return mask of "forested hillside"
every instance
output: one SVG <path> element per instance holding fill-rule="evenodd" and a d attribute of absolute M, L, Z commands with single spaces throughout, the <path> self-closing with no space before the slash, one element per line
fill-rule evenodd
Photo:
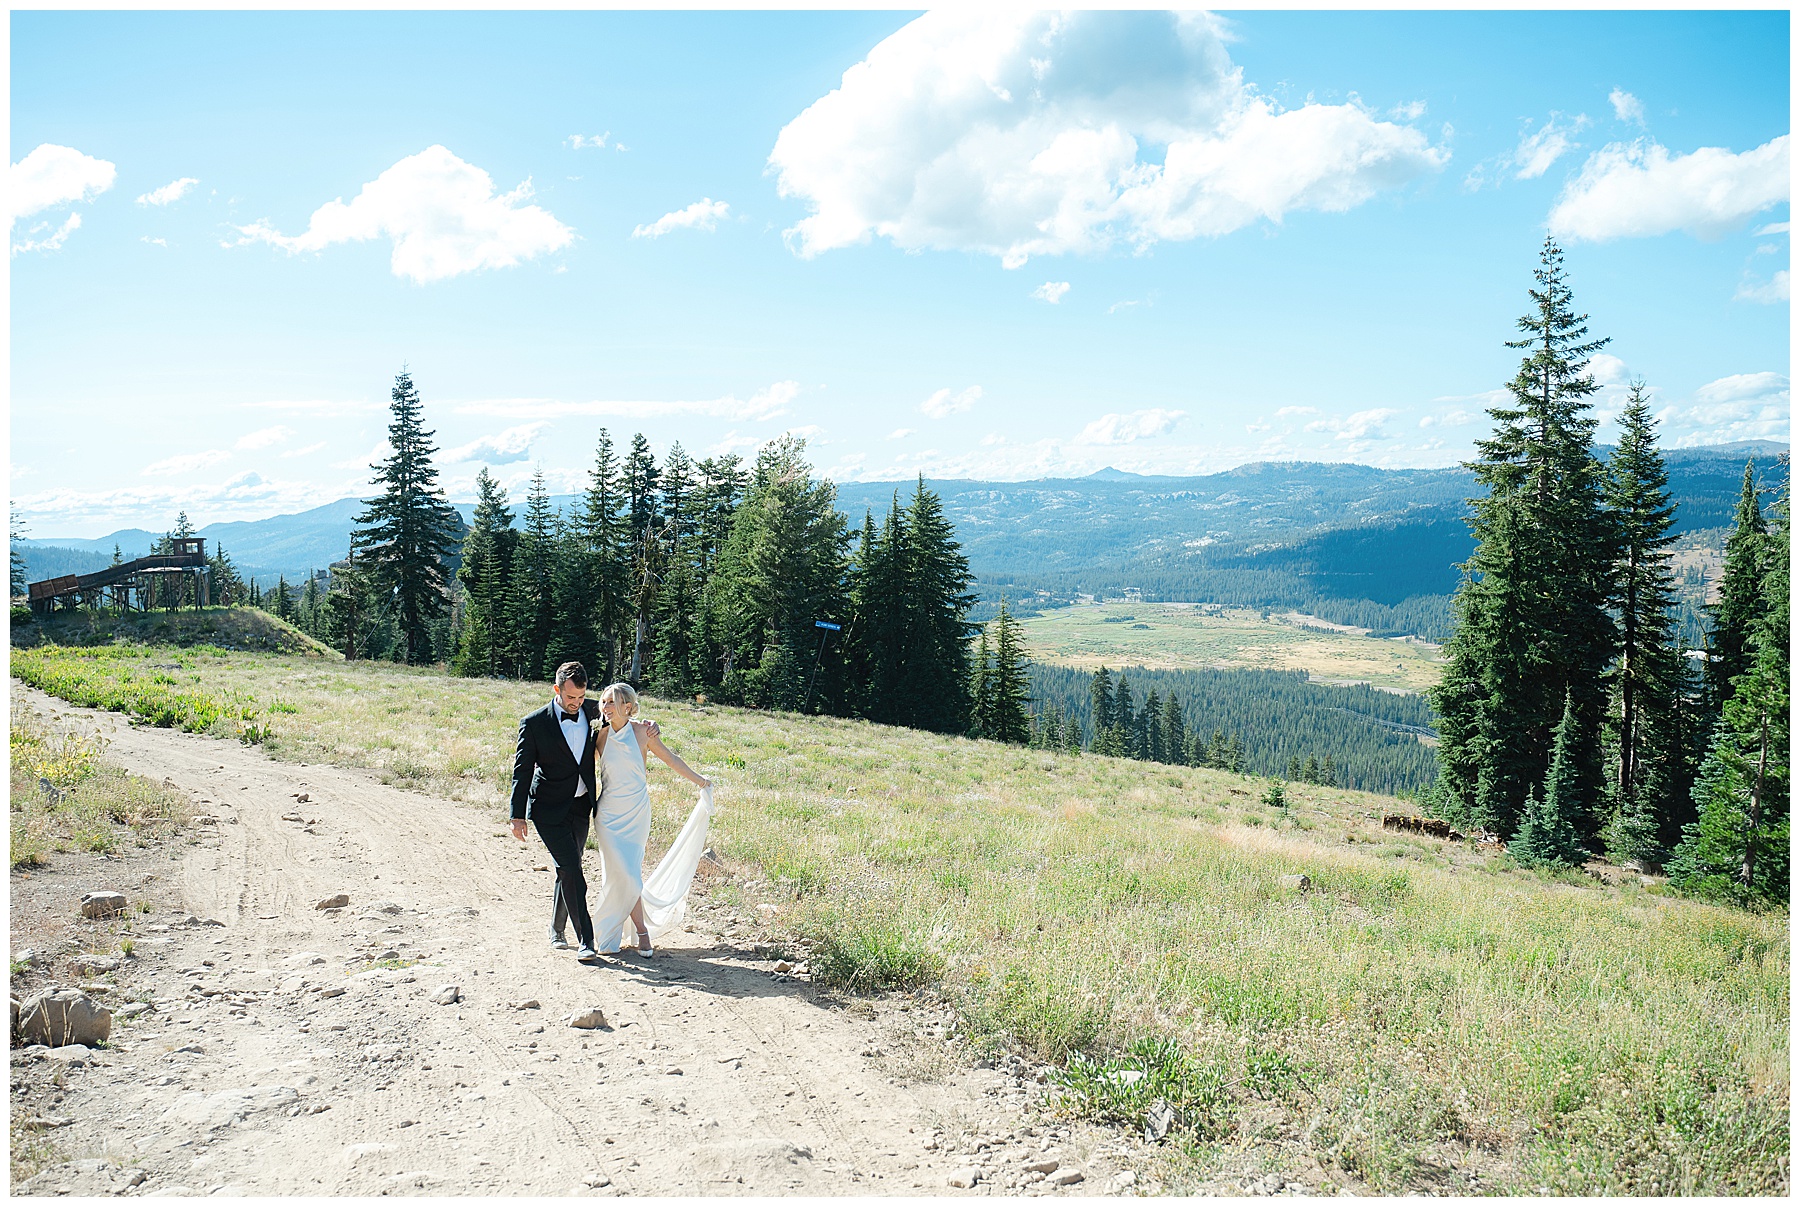
<path fill-rule="evenodd" d="M 1340 786 L 1381 793 L 1415 792 L 1428 788 L 1434 777 L 1434 748 L 1420 739 L 1433 734 L 1431 706 L 1423 696 L 1394 694 L 1363 686 L 1345 687 L 1311 683 L 1304 672 L 1236 670 L 1149 670 L 1134 667 L 1117 669 L 1112 676 L 1115 694 L 1121 681 L 1129 689 L 1137 722 L 1146 726 L 1165 713 L 1167 700 L 1175 698 L 1186 734 L 1207 744 L 1216 730 L 1228 742 L 1235 737 L 1241 756 L 1241 772 L 1285 777 L 1293 760 L 1331 760 Z M 1041 721 L 1053 713 L 1074 721 L 1087 745 L 1094 738 L 1093 674 L 1076 668 L 1034 664 L 1029 669 L 1030 694 Z"/>

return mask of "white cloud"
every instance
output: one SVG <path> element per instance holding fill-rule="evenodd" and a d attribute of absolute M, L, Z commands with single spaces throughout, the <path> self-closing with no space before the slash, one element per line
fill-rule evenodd
<path fill-rule="evenodd" d="M 1734 299 L 1763 304 L 1777 304 L 1790 301 L 1790 272 L 1785 268 L 1774 273 L 1771 279 L 1765 282 L 1746 282 L 1741 284 L 1734 295 Z"/>
<path fill-rule="evenodd" d="M 939 419 L 970 410 L 983 394 L 980 386 L 971 386 L 953 395 L 951 390 L 947 388 L 937 390 L 921 404 L 919 409 L 930 418 Z"/>
<path fill-rule="evenodd" d="M 1789 378 L 1779 373 L 1767 371 L 1726 376 L 1698 388 L 1688 406 L 1673 405 L 1658 414 L 1672 447 L 1689 447 L 1747 439 L 1789 440 L 1791 403 Z"/>
<path fill-rule="evenodd" d="M 1071 287 L 1070 282 L 1046 282 L 1033 291 L 1032 296 L 1053 305 L 1059 303 L 1063 296 L 1067 294 Z"/>
<path fill-rule="evenodd" d="M 1146 303 L 1141 300 L 1124 300 L 1112 304 L 1108 309 L 1108 313 L 1111 314 L 1130 309 Z"/>
<path fill-rule="evenodd" d="M 1167 434 L 1186 416 L 1185 411 L 1152 408 L 1123 414 L 1108 414 L 1088 424 L 1075 439 L 1074 443 L 1081 445 L 1109 445 L 1126 444 Z"/>
<path fill-rule="evenodd" d="M 293 458 L 308 455 L 322 450 L 327 446 L 327 442 L 321 441 L 302 448 L 288 451 L 279 455 L 283 459 Z"/>
<path fill-rule="evenodd" d="M 1306 424 L 1306 430 L 1314 432 L 1330 432 L 1339 440 L 1361 441 L 1385 439 L 1386 435 L 1383 425 L 1399 413 L 1389 408 L 1373 408 L 1353 413 L 1347 417 L 1325 417 Z"/>
<path fill-rule="evenodd" d="M 465 445 L 446 451 L 442 456 L 446 463 L 478 461 L 491 465 L 507 464 L 529 459 L 531 445 L 548 425 L 544 421 L 509 428 L 497 434 L 482 437 Z"/>
<path fill-rule="evenodd" d="M 682 209 L 665 214 L 653 223 L 634 227 L 633 237 L 657 238 L 678 229 L 696 229 L 710 232 L 715 229 L 718 221 L 728 216 L 729 204 L 724 202 L 715 202 L 707 197 Z"/>
<path fill-rule="evenodd" d="M 331 468 L 359 470 L 365 470 L 388 459 L 392 453 L 392 448 L 384 437 L 365 455 L 331 463 Z"/>
<path fill-rule="evenodd" d="M 284 425 L 276 425 L 247 434 L 239 439 L 234 446 L 235 450 L 240 452 L 258 450 L 285 442 L 296 433 Z"/>
<path fill-rule="evenodd" d="M 1789 199 L 1789 137 L 1784 134 L 1757 148 L 1737 154 L 1721 148 L 1702 148 L 1687 155 L 1673 155 L 1665 148 L 1649 140 L 1610 144 L 1589 158 L 1578 176 L 1566 186 L 1549 215 L 1550 233 L 1565 238 L 1598 241 L 1621 237 L 1658 235 L 1681 230 L 1705 239 L 1717 238 L 1744 223 L 1750 216 Z"/>
<path fill-rule="evenodd" d="M 1512 163 L 1517 169 L 1515 179 L 1531 179 L 1541 176 L 1565 153 L 1576 146 L 1571 136 L 1589 124 L 1589 119 L 1583 114 L 1565 122 L 1561 114 L 1552 113 L 1551 117 L 1535 132 L 1522 137 L 1512 156 Z"/>
<path fill-rule="evenodd" d="M 577 150 L 585 148 L 604 149 L 610 136 L 610 130 L 597 135 L 585 136 L 578 134 L 571 135 L 566 141 L 566 145 Z"/>
<path fill-rule="evenodd" d="M 86 155 L 70 147 L 46 143 L 38 146 L 20 161 L 9 166 L 7 191 L 9 222 L 58 205 L 91 200 L 110 188 L 116 178 L 116 166 L 111 162 Z"/>
<path fill-rule="evenodd" d="M 180 199 L 199 183 L 198 179 L 184 177 L 137 197 L 136 204 L 150 206 L 166 206 Z"/>
<path fill-rule="evenodd" d="M 1632 375 L 1627 364 L 1619 357 L 1600 351 L 1591 357 L 1588 364 L 1588 372 L 1599 385 L 1623 385 L 1631 379 Z"/>
<path fill-rule="evenodd" d="M 765 421 L 784 415 L 802 388 L 796 380 L 776 382 L 755 392 L 747 401 L 728 395 L 718 399 L 686 401 L 645 400 L 641 401 L 601 400 L 578 402 L 528 398 L 484 400 L 459 404 L 451 408 L 457 413 L 524 419 L 552 419 L 573 416 L 667 417 L 672 416 L 703 416 L 741 422 Z"/>
<path fill-rule="evenodd" d="M 1305 415 L 1315 415 L 1320 413 L 1317 407 L 1305 406 L 1291 406 L 1280 407 L 1276 413 L 1277 417 L 1284 418 Z"/>
<path fill-rule="evenodd" d="M 10 250 L 13 254 L 37 250 L 50 251 L 59 249 L 70 234 L 81 226 L 81 214 L 71 213 L 53 233 L 41 239 L 28 239 L 12 244 Z M 30 233 L 34 235 L 41 231 L 49 229 L 49 223 L 40 223 L 33 227 Z"/>
<path fill-rule="evenodd" d="M 367 488 L 351 482 L 320 483 L 272 481 L 248 470 L 221 482 L 180 486 L 160 485 L 93 491 L 62 487 L 17 499 L 15 509 L 35 525 L 55 524 L 58 528 L 81 529 L 97 532 L 128 525 L 158 530 L 172 526 L 178 512 L 184 511 L 201 524 L 239 519 L 251 519 L 306 510 Z"/>
<path fill-rule="evenodd" d="M 1609 99 L 1617 120 L 1636 123 L 1640 126 L 1644 125 L 1645 115 L 1642 102 L 1632 94 L 1616 87 L 1609 94 Z"/>
<path fill-rule="evenodd" d="M 915 434 L 915 429 L 901 427 L 896 429 L 887 435 L 885 439 L 890 441 L 905 438 Z"/>
<path fill-rule="evenodd" d="M 1778 234 L 1786 234 L 1790 232 L 1790 222 L 1780 222 L 1765 225 L 1756 229 L 1753 233 L 1758 237 L 1770 236 Z"/>
<path fill-rule="evenodd" d="M 971 7 L 930 11 L 889 37 L 843 74 L 841 86 L 815 102 L 782 130 L 769 157 L 782 196 L 804 200 L 812 213 L 786 233 L 793 248 L 805 258 L 882 236 L 904 250 L 978 250 L 1017 268 L 1031 256 L 1096 251 L 1121 241 L 1141 250 L 1157 242 L 1221 235 L 1298 210 L 1343 211 L 1444 165 L 1449 155 L 1411 127 L 1379 121 L 1358 104 L 1309 104 L 1285 112 L 1249 87 L 1228 58 L 1216 19 L 1204 13 L 1081 12 L 1065 14 Z"/>
<path fill-rule="evenodd" d="M 230 453 L 224 450 L 214 449 L 195 453 L 177 455 L 148 465 L 139 472 L 144 476 L 174 476 L 199 470 L 229 459 Z"/>
<path fill-rule="evenodd" d="M 1442 414 L 1436 415 L 1426 415 L 1419 420 L 1418 425 L 1421 429 L 1436 426 L 1460 426 L 1468 424 L 1474 421 L 1474 416 L 1461 409 L 1453 409 Z"/>
<path fill-rule="evenodd" d="M 423 284 L 486 268 L 507 267 L 570 244 L 574 232 L 537 205 L 524 204 L 532 195 L 529 179 L 507 194 L 497 194 L 490 174 L 458 158 L 440 144 L 398 162 L 367 184 L 349 204 L 334 199 L 314 211 L 305 234 L 285 237 L 264 221 L 241 227 L 237 246 L 262 241 L 291 252 L 317 251 L 336 243 L 386 237 L 394 243 L 390 266 L 395 275 Z"/>
<path fill-rule="evenodd" d="M 1424 101 L 1416 100 L 1397 105 L 1390 110 L 1389 115 L 1396 120 L 1408 122 L 1415 121 L 1423 117 L 1428 109 Z"/>
<path fill-rule="evenodd" d="M 168 244 L 166 240 L 160 237 L 140 236 L 140 241 L 149 244 L 167 248 Z"/>

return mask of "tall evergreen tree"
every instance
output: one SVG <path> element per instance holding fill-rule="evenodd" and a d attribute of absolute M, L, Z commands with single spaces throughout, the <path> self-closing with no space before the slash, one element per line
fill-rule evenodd
<path fill-rule="evenodd" d="M 1750 903 L 1786 903 L 1790 884 L 1790 676 L 1791 672 L 1790 575 L 1791 518 L 1785 496 L 1775 509 L 1776 525 L 1758 559 L 1764 568 L 1761 608 L 1750 641 L 1751 664 L 1735 678 L 1693 790 L 1698 816 L 1688 825 L 1668 864 L 1671 887 L 1699 896 Z"/>
<path fill-rule="evenodd" d="M 993 709 L 992 653 L 987 631 L 983 628 L 979 636 L 971 671 L 971 718 L 969 731 L 970 737 L 992 737 Z"/>
<path fill-rule="evenodd" d="M 926 487 L 922 474 L 905 516 L 904 605 L 906 659 L 900 669 L 897 689 L 902 707 L 902 723 L 942 732 L 961 732 L 968 724 L 970 677 L 967 615 L 976 598 L 971 592 L 973 576 L 937 494 Z"/>
<path fill-rule="evenodd" d="M 273 605 L 272 609 L 275 616 L 284 621 L 291 621 L 293 617 L 293 594 L 284 574 L 278 577 L 278 583 L 273 596 Z"/>
<path fill-rule="evenodd" d="M 348 661 L 369 655 L 366 642 L 376 609 L 376 589 L 366 568 L 354 554 L 349 559 L 331 566 L 331 580 L 325 603 L 327 637 L 331 644 L 340 649 Z"/>
<path fill-rule="evenodd" d="M 703 646 L 700 578 L 694 563 L 698 555 L 698 534 L 690 534 L 677 543 L 660 587 L 653 618 L 655 642 L 652 664 L 654 672 L 652 684 L 659 695 L 683 698 L 704 682 L 705 667 L 700 662 Z"/>
<path fill-rule="evenodd" d="M 659 509 L 657 490 L 659 473 L 647 440 L 642 433 L 636 433 L 624 464 L 623 484 L 628 506 L 628 539 L 630 543 L 631 621 L 628 680 L 634 683 L 642 681 L 645 660 L 650 652 L 650 620 L 658 592 L 662 567 L 661 547 L 658 541 Z"/>
<path fill-rule="evenodd" d="M 632 546 L 627 498 L 622 481 L 622 473 L 609 431 L 601 429 L 580 512 L 580 523 L 591 561 L 595 606 L 594 622 L 600 653 L 599 665 L 589 668 L 590 677 L 601 682 L 616 679 L 623 633 L 629 621 L 632 586 Z"/>
<path fill-rule="evenodd" d="M 518 534 L 513 528 L 513 516 L 505 489 L 483 466 L 476 479 L 477 500 L 469 533 L 464 538 L 462 563 L 457 572 L 465 591 L 463 635 L 453 669 L 456 674 L 483 677 L 497 676 L 513 669 L 507 609 L 507 590 Z"/>
<path fill-rule="evenodd" d="M 508 595 L 508 625 L 516 643 L 517 659 L 513 672 L 517 677 L 534 680 L 546 678 L 556 664 L 546 662 L 556 610 L 555 584 L 557 539 L 555 514 L 550 505 L 541 468 L 533 475 L 514 561 Z"/>
<path fill-rule="evenodd" d="M 1748 669 L 1754 658 L 1751 639 L 1767 607 L 1762 587 L 1767 551 L 1767 527 L 1760 505 L 1753 461 L 1746 461 L 1742 488 L 1731 534 L 1727 539 L 1718 601 L 1711 606 L 1707 684 L 1712 713 L 1715 718 L 1732 692 L 1733 681 Z"/>
<path fill-rule="evenodd" d="M 995 623 L 994 662 L 988 676 L 987 689 L 989 697 L 988 714 L 983 727 L 985 736 L 1002 742 L 1025 743 L 1029 735 L 1029 688 L 1026 668 L 1028 661 L 1021 646 L 1017 623 L 1010 614 L 1007 600 L 1003 597 Z"/>
<path fill-rule="evenodd" d="M 362 558 L 378 590 L 392 600 L 407 663 L 431 662 L 435 656 L 430 623 L 447 615 L 449 562 L 458 544 L 460 519 L 437 485 L 437 471 L 431 459 L 437 450 L 431 441 L 434 433 L 422 428 L 422 402 L 408 372 L 403 372 L 395 378 L 388 435 L 391 457 L 375 467 L 374 484 L 383 491 L 353 520 L 352 551 Z"/>
<path fill-rule="evenodd" d="M 1161 743 L 1167 754 L 1167 761 L 1184 764 L 1192 762 L 1190 743 L 1182 710 L 1173 691 L 1165 699 L 1160 721 L 1161 731 Z"/>
<path fill-rule="evenodd" d="M 9 543 L 10 547 L 9 586 L 11 596 L 16 599 L 28 595 L 28 565 L 22 542 L 26 538 L 27 528 L 14 506 L 9 508 Z"/>
<path fill-rule="evenodd" d="M 1610 674 L 1611 701 L 1607 740 L 1612 803 L 1609 813 L 1632 820 L 1607 830 L 1608 852 L 1617 859 L 1654 859 L 1656 821 L 1689 790 L 1678 698 L 1685 661 L 1673 642 L 1674 575 L 1667 552 L 1674 515 L 1663 458 L 1656 447 L 1655 427 L 1642 381 L 1635 381 L 1620 421 L 1621 437 L 1608 465 L 1607 501 L 1619 533 L 1611 599 L 1619 634 L 1618 659 Z"/>
<path fill-rule="evenodd" d="M 599 640 L 594 621 L 597 613 L 593 559 L 578 523 L 559 515 L 554 522 L 554 549 L 551 574 L 552 620 L 545 649 L 544 675 L 568 661 L 579 661 L 586 667 L 600 665 Z"/>
<path fill-rule="evenodd" d="M 1473 501 L 1476 545 L 1455 600 L 1460 626 L 1448 649 L 1449 665 L 1433 696 L 1440 715 L 1440 775 L 1464 819 L 1511 836 L 1533 785 L 1544 784 L 1553 733 L 1563 712 L 1573 715 L 1567 755 L 1569 777 L 1562 806 L 1573 810 L 1581 837 L 1597 830 L 1603 785 L 1600 734 L 1606 703 L 1604 674 L 1614 649 L 1614 628 L 1605 608 L 1616 534 L 1602 507 L 1603 472 L 1593 453 L 1590 397 L 1597 388 L 1587 364 L 1607 340 L 1589 340 L 1586 316 L 1575 314 L 1560 247 L 1546 239 L 1531 295 L 1533 310 L 1518 321 L 1524 338 L 1507 343 L 1527 353 L 1509 386 L 1510 400 L 1489 410 L 1496 431 L 1478 444 L 1479 459 L 1467 464 L 1488 493 Z"/>
<path fill-rule="evenodd" d="M 1115 718 L 1115 694 L 1110 671 L 1103 665 L 1095 672 L 1090 689 L 1091 708 L 1096 748 L 1101 734 L 1111 729 Z"/>

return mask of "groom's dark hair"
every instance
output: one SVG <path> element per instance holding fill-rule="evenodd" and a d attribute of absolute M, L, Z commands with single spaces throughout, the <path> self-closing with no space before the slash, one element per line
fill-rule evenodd
<path fill-rule="evenodd" d="M 567 681 L 572 681 L 578 686 L 583 688 L 587 687 L 587 679 L 584 667 L 577 661 L 570 661 L 559 666 L 556 671 L 554 680 L 555 686 L 560 687 Z"/>

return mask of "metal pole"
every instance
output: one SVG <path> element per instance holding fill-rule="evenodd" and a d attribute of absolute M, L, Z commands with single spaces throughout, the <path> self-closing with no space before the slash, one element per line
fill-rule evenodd
<path fill-rule="evenodd" d="M 830 630 L 823 630 L 820 645 L 815 655 L 815 663 L 809 681 L 808 687 L 801 711 L 805 712 L 810 702 L 810 696 L 815 683 L 824 645 L 829 638 Z"/>

